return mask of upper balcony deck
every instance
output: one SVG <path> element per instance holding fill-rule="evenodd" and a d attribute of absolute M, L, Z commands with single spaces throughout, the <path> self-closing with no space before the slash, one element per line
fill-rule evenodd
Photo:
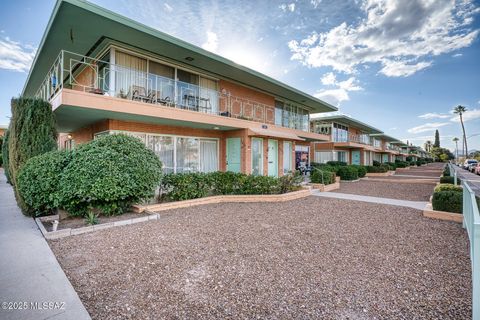
<path fill-rule="evenodd" d="M 49 71 L 35 95 L 51 102 L 61 91 L 77 91 L 99 97 L 112 98 L 179 110 L 192 111 L 198 113 L 198 120 L 206 115 L 220 116 L 224 119 L 229 118 L 251 121 L 259 123 L 308 132 L 309 113 L 304 109 L 290 107 L 286 110 L 279 110 L 275 98 L 271 96 L 271 103 L 266 103 L 254 100 L 247 96 L 237 96 L 224 89 L 217 91 L 217 84 L 214 80 L 200 78 L 197 84 L 178 80 L 177 76 L 170 78 L 148 71 L 143 68 L 134 68 L 62 50 Z M 322 139 L 319 134 L 317 139 Z"/>

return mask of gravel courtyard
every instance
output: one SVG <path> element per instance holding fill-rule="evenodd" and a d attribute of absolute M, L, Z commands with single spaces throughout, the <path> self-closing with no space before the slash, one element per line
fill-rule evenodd
<path fill-rule="evenodd" d="M 265 203 L 207 205 L 165 212 L 160 220 L 70 237 L 49 242 L 59 261 L 93 319 L 150 319 L 173 318 L 208 319 L 217 318 L 250 318 L 395 319 L 465 319 L 471 317 L 471 284 L 467 237 L 459 224 L 423 218 L 419 211 L 399 207 L 316 197 L 312 196 L 304 199 L 275 204 Z"/>
<path fill-rule="evenodd" d="M 429 183 L 422 184 L 400 183 L 396 184 L 391 182 L 361 180 L 357 182 L 340 182 L 340 189 L 332 191 L 334 192 L 379 197 L 415 201 L 428 201 L 433 192 L 435 184 Z"/>

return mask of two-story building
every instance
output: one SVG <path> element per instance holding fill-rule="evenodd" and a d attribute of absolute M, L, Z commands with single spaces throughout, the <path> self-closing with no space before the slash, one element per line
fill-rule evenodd
<path fill-rule="evenodd" d="M 296 158 L 310 155 L 310 142 L 330 140 L 330 135 L 320 132 L 309 132 L 310 114 L 338 110 L 327 103 L 269 77 L 195 46 L 85 1 L 73 0 L 59 0 L 56 4 L 39 47 L 23 91 L 23 95 L 40 97 L 51 102 L 60 135 L 59 142 L 62 148 L 70 148 L 103 135 L 122 132 L 137 137 L 157 154 L 162 161 L 166 172 L 193 172 L 230 171 L 264 175 L 278 176 L 295 169 Z"/>

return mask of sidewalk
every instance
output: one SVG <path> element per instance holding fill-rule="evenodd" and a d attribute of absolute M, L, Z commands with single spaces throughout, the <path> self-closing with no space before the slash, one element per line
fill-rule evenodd
<path fill-rule="evenodd" d="M 316 190 L 312 192 L 312 195 L 322 197 L 341 199 L 359 201 L 381 204 L 399 206 L 408 207 L 420 210 L 423 210 L 428 202 L 403 200 L 386 198 L 368 196 L 352 194 L 343 193 L 327 192 L 320 192 Z"/>
<path fill-rule="evenodd" d="M 0 169 L 0 292 L 0 302 L 2 306 L 0 310 L 0 319 L 74 319 L 79 320 L 90 319 L 89 315 L 56 259 L 50 248 L 38 229 L 33 219 L 25 217 L 17 206 L 12 187 L 6 181 L 3 169 Z M 7 302 L 21 302 L 24 308 L 23 301 L 28 305 L 24 310 L 4 310 Z M 63 309 L 46 309 L 40 310 L 44 302 L 57 303 L 58 308 L 63 305 Z M 38 302 L 38 307 L 34 311 L 30 303 Z M 12 305 L 17 309 L 19 309 L 19 305 Z"/>

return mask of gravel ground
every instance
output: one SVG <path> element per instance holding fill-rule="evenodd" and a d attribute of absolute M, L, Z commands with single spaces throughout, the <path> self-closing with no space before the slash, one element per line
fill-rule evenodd
<path fill-rule="evenodd" d="M 332 191 L 335 192 L 344 193 L 378 197 L 396 199 L 415 201 L 428 201 L 433 192 L 435 185 L 431 184 L 419 184 L 399 183 L 397 184 L 390 182 L 361 180 L 357 182 L 340 182 L 340 189 Z"/>
<path fill-rule="evenodd" d="M 160 220 L 50 241 L 51 247 L 93 319 L 212 319 L 216 318 L 245 319 L 313 318 L 330 319 L 465 319 L 471 317 L 471 284 L 467 237 L 460 224 L 423 218 L 418 210 L 361 202 L 313 197 L 281 203 L 218 204 L 171 210 Z"/>

